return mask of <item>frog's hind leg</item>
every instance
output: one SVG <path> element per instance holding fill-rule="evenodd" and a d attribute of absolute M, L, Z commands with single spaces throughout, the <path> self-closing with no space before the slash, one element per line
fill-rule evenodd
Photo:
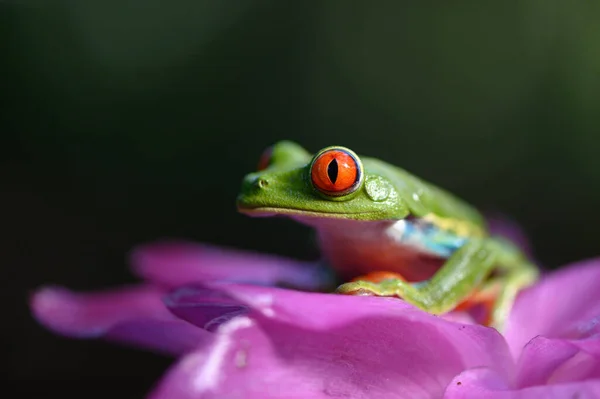
<path fill-rule="evenodd" d="M 492 278 L 485 283 L 464 301 L 459 304 L 454 310 L 457 311 L 470 311 L 475 308 L 479 308 L 483 312 L 477 317 L 477 321 L 485 325 L 491 325 L 492 311 L 496 303 L 502 288 L 503 281 L 500 279 Z"/>
<path fill-rule="evenodd" d="M 501 280 L 501 289 L 495 302 L 491 310 L 490 321 L 489 325 L 500 331 L 503 330 L 505 323 L 519 291 L 531 285 L 537 280 L 539 273 L 538 268 L 527 259 L 520 249 L 510 242 L 498 237 L 493 237 L 490 241 L 490 245 L 498 255 L 498 264 L 499 276 L 494 278 Z"/>
<path fill-rule="evenodd" d="M 507 318 L 513 305 L 517 295 L 521 290 L 529 286 L 537 280 L 538 272 L 536 268 L 528 264 L 521 268 L 519 268 L 509 271 L 506 275 L 501 277 L 503 281 L 502 287 L 496 300 L 491 310 L 489 321 L 489 325 L 497 329 L 498 331 L 503 332 Z"/>

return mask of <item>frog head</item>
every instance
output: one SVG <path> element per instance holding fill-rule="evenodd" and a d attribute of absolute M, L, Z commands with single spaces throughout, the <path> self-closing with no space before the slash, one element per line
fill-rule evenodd
<path fill-rule="evenodd" d="M 237 199 L 238 209 L 243 213 L 253 216 L 267 216 L 284 215 L 310 224 L 310 219 L 342 219 L 372 221 L 399 219 L 406 217 L 409 212 L 407 205 L 403 202 L 391 181 L 381 173 L 373 173 L 368 169 L 369 159 L 362 160 L 350 149 L 338 146 L 327 147 L 319 151 L 313 156 L 296 143 L 285 141 L 276 144 L 265 151 L 260 161 L 258 171 L 249 174 L 244 178 L 240 194 Z"/>

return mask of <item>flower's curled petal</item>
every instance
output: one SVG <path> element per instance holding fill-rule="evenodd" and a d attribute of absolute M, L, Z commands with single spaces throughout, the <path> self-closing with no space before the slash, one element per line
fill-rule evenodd
<path fill-rule="evenodd" d="M 592 379 L 600 378 L 600 337 L 577 340 L 550 339 L 542 337 L 536 337 L 526 345 L 519 359 L 517 378 L 514 386 L 521 387 L 549 384 L 577 382 Z"/>
<path fill-rule="evenodd" d="M 582 339 L 590 337 L 600 332 L 600 290 L 597 285 L 600 280 L 600 259 L 594 259 L 578 263 L 547 275 L 538 283 L 520 293 L 509 316 L 506 327 L 505 336 L 515 358 L 519 356 L 525 344 L 536 336 L 541 335 L 549 338 Z"/>
<path fill-rule="evenodd" d="M 147 285 L 140 285 L 105 292 L 87 293 L 75 293 L 60 287 L 45 287 L 35 292 L 30 299 L 30 305 L 36 319 L 43 325 L 59 334 L 77 338 L 90 338 L 105 337 L 106 339 L 123 342 L 173 355 L 182 354 L 202 344 L 211 334 L 173 316 L 163 305 L 161 298 L 164 294 L 161 290 Z"/>
<path fill-rule="evenodd" d="M 275 256 L 216 247 L 188 242 L 159 242 L 141 246 L 132 251 L 131 260 L 134 272 L 143 278 L 168 287 L 176 287 L 187 284 L 206 281 L 229 281 L 262 285 L 286 285 L 308 290 L 314 290 L 319 289 L 332 283 L 331 277 L 320 264 L 313 262 L 302 262 Z"/>
<path fill-rule="evenodd" d="M 173 392 L 183 389 L 192 397 L 210 398 L 243 396 L 249 398 L 316 398 L 335 397 L 358 398 L 376 397 L 399 398 L 439 397 L 452 378 L 466 368 L 489 366 L 508 379 L 514 365 L 502 336 L 491 328 L 449 322 L 421 311 L 397 299 L 320 294 L 235 284 L 215 284 L 207 288 L 199 289 L 194 297 L 193 288 L 187 290 L 184 302 L 186 307 L 195 300 L 199 304 L 212 301 L 222 293 L 227 294 L 225 304 L 231 306 L 231 298 L 248 307 L 249 313 L 229 319 L 218 327 L 214 343 L 209 347 L 191 354 L 169 373 L 158 389 L 155 398 L 175 397 Z M 220 294 L 209 294 L 210 287 Z M 206 319 L 199 317 L 201 328 Z"/>
<path fill-rule="evenodd" d="M 250 309 L 245 305 L 223 292 L 210 289 L 206 289 L 200 286 L 185 286 L 174 291 L 164 299 L 165 306 L 176 316 L 208 331 L 213 331 L 220 325 L 234 317 L 247 313 Z M 203 300 L 198 300 L 199 295 Z"/>
<path fill-rule="evenodd" d="M 249 312 L 251 308 L 224 292 L 209 288 L 205 288 L 200 285 L 188 285 L 175 290 L 169 295 L 164 300 L 166 306 L 177 316 L 209 331 L 213 331 L 217 327 L 232 318 Z M 451 312 L 440 316 L 442 319 L 457 323 L 468 324 L 475 324 L 473 318 L 467 312 Z M 254 306 L 263 307 L 256 301 L 254 301 Z"/>
<path fill-rule="evenodd" d="M 445 399 L 526 399 L 533 398 L 556 399 L 564 399 L 568 398 L 577 399 L 594 399 L 600 397 L 600 379 L 587 380 L 583 382 L 548 385 L 534 386 L 521 389 L 511 389 L 504 379 L 491 370 L 486 368 L 468 370 L 455 377 L 448 387 L 443 397 Z"/>

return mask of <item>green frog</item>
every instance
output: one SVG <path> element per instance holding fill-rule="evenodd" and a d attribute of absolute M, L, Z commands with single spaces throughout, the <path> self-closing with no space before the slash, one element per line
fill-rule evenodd
<path fill-rule="evenodd" d="M 320 248 L 327 262 L 346 282 L 337 288 L 336 293 L 354 295 L 392 296 L 400 298 L 427 312 L 438 315 L 477 304 L 487 304 L 487 324 L 501 330 L 518 292 L 535 282 L 538 277 L 538 269 L 514 243 L 489 234 L 483 217 L 476 209 L 454 195 L 400 168 L 375 158 L 360 156 L 348 148 L 332 145 L 312 155 L 295 142 L 281 141 L 266 150 L 260 160 L 258 170 L 245 176 L 237 201 L 238 211 L 251 216 L 285 216 L 315 228 Z"/>

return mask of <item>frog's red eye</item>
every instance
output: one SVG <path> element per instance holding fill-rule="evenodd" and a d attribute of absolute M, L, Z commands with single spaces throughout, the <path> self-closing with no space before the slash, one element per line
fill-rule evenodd
<path fill-rule="evenodd" d="M 312 164 L 311 171 L 311 179 L 314 186 L 323 193 L 334 196 L 347 194 L 357 187 L 360 180 L 361 171 L 358 163 L 354 156 L 344 150 L 338 149 L 332 149 L 324 152 L 317 157 Z"/>
<path fill-rule="evenodd" d="M 265 169 L 270 165 L 272 153 L 272 147 L 268 147 L 268 148 L 264 150 L 260 158 L 257 169 L 259 171 L 261 171 Z"/>

